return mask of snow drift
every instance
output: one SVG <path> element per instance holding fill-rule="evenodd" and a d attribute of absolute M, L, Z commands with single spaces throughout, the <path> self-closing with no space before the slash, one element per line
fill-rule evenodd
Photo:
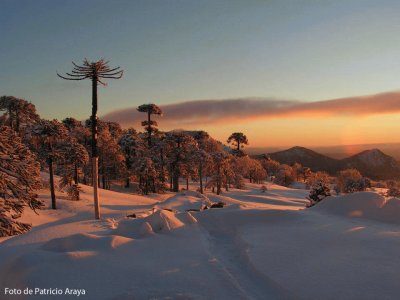
<path fill-rule="evenodd" d="M 117 229 L 115 229 L 114 234 L 121 236 L 135 238 L 141 238 L 153 235 L 155 233 L 166 233 L 177 229 L 183 227 L 187 224 L 193 224 L 198 222 L 189 212 L 177 213 L 164 209 L 155 209 L 154 213 L 144 218 L 136 219 L 130 219 L 122 220 L 118 225 Z"/>
<path fill-rule="evenodd" d="M 394 198 L 386 199 L 382 196 L 373 192 L 359 192 L 336 197 L 331 196 L 325 199 L 313 208 L 312 210 L 318 211 L 323 211 L 343 216 L 357 218 L 364 218 L 386 223 L 391 223 L 400 224 L 400 199 Z"/>

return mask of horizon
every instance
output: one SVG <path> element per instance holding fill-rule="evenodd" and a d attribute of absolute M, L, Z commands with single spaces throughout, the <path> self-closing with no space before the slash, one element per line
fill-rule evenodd
<path fill-rule="evenodd" d="M 0 79 L 0 94 L 23 98 L 35 104 L 40 115 L 46 119 L 73 117 L 82 121 L 90 115 L 90 82 L 72 83 L 58 79 L 55 72 L 68 72 L 72 69 L 71 61 L 79 63 L 86 57 L 93 60 L 103 57 L 111 61 L 110 66 L 120 66 L 125 72 L 124 77 L 99 90 L 99 116 L 141 130 L 137 123 L 144 117 L 134 111 L 142 103 L 154 103 L 165 109 L 164 117 L 157 119 L 161 130 L 180 128 L 187 130 L 203 130 L 224 143 L 232 132 L 242 131 L 249 139 L 249 147 L 289 147 L 297 144 L 306 147 L 340 146 L 366 144 L 400 143 L 400 134 L 397 138 L 394 133 L 400 131 L 400 86 L 397 81 L 400 76 L 400 63 L 398 59 L 400 43 L 396 38 L 400 23 L 396 13 L 400 7 L 400 3 L 389 0 L 382 1 L 358 0 L 317 3 L 311 0 L 250 2 L 239 1 L 169 2 L 157 1 L 150 4 L 145 1 L 71 1 L 67 2 L 43 0 L 32 2 L 19 0 L 0 2 L 1 32 L 6 46 L 0 54 L 3 70 Z"/>

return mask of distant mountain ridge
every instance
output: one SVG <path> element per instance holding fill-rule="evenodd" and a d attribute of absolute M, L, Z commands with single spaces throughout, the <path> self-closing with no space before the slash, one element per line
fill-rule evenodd
<path fill-rule="evenodd" d="M 309 168 L 314 171 L 325 171 L 334 176 L 338 171 L 350 168 L 355 168 L 360 171 L 363 175 L 375 180 L 400 179 L 400 163 L 390 156 L 377 149 L 366 150 L 359 153 L 343 159 L 335 159 L 303 147 L 296 146 L 286 150 L 266 154 L 268 157 L 281 163 L 291 165 L 297 162 Z"/>

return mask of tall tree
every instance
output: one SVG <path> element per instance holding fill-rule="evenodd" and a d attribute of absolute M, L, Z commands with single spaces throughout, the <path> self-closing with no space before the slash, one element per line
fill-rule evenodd
<path fill-rule="evenodd" d="M 214 182 L 217 188 L 216 192 L 218 196 L 221 192 L 221 189 L 224 183 L 227 187 L 227 176 L 225 176 L 229 173 L 230 169 L 230 165 L 229 163 L 230 157 L 231 156 L 224 151 L 216 151 L 218 152 L 213 152 L 210 154 L 212 158 L 213 162 L 211 167 L 213 175 L 212 176 L 212 182 Z"/>
<path fill-rule="evenodd" d="M 92 157 L 93 185 L 94 195 L 95 217 L 96 219 L 100 219 L 100 213 L 98 189 L 98 165 L 97 142 L 97 117 L 98 103 L 97 90 L 98 82 L 104 86 L 107 85 L 101 80 L 106 79 L 120 79 L 123 74 L 123 70 L 120 70 L 120 67 L 112 68 L 108 67 L 108 61 L 101 60 L 94 62 L 90 62 L 85 59 L 82 65 L 78 65 L 73 62 L 74 67 L 71 73 L 66 73 L 66 77 L 56 73 L 60 78 L 68 80 L 80 80 L 91 79 L 92 83 L 92 113 L 91 117 L 92 123 L 91 122 L 92 138 Z"/>
<path fill-rule="evenodd" d="M 200 193 L 203 194 L 204 193 L 203 182 L 204 170 L 211 161 L 211 157 L 208 152 L 211 150 L 209 140 L 210 138 L 208 133 L 204 131 L 197 131 L 193 133 L 193 136 L 196 141 L 198 145 L 198 149 L 195 152 L 193 156 L 194 160 L 197 164 L 197 166 L 199 181 L 200 186 L 199 187 Z"/>
<path fill-rule="evenodd" d="M 143 125 L 146 129 L 148 135 L 147 139 L 149 149 L 151 146 L 152 142 L 151 137 L 152 139 L 152 134 L 153 132 L 157 132 L 157 127 L 158 125 L 156 121 L 151 120 L 151 115 L 162 115 L 162 111 L 157 105 L 153 104 L 142 104 L 144 105 L 140 105 L 137 109 L 139 112 L 143 112 L 147 113 L 147 120 L 142 122 L 142 127 Z"/>
<path fill-rule="evenodd" d="M 37 138 L 40 145 L 42 146 L 40 150 L 47 160 L 49 171 L 49 175 L 50 187 L 52 203 L 52 208 L 56 210 L 56 198 L 55 194 L 54 173 L 54 169 L 53 165 L 55 157 L 60 153 L 55 149 L 56 143 L 63 139 L 67 137 L 68 132 L 64 125 L 56 120 L 49 121 L 47 120 L 40 120 L 37 124 L 33 126 L 32 130 L 32 134 Z"/>
<path fill-rule="evenodd" d="M 142 194 L 146 195 L 151 191 L 155 191 L 156 187 L 154 186 L 158 184 L 157 170 L 156 172 L 153 161 L 150 158 L 146 157 L 141 157 L 136 160 L 134 168 L 135 168 L 135 173 L 138 175 L 139 179 L 139 189 Z"/>
<path fill-rule="evenodd" d="M 69 137 L 74 140 L 85 148 L 85 149 L 88 154 L 90 150 L 90 129 L 84 126 L 82 122 L 75 119 L 76 118 L 68 117 L 61 121 L 67 129 L 69 133 Z M 83 161 L 80 165 L 80 169 L 82 170 L 83 177 L 82 182 L 87 185 L 87 176 L 92 172 L 89 172 L 89 155 L 88 158 Z"/>
<path fill-rule="evenodd" d="M 80 169 L 88 162 L 89 158 L 88 153 L 85 147 L 79 143 L 77 141 L 75 138 L 70 138 L 62 142 L 59 146 L 61 152 L 63 156 L 64 170 L 64 174 L 69 174 L 73 179 L 75 184 L 78 185 L 79 183 L 79 177 Z"/>
<path fill-rule="evenodd" d="M 157 181 L 158 183 L 157 185 L 153 185 L 157 188 L 153 192 L 160 192 L 165 190 L 166 188 L 165 184 L 166 180 L 166 175 L 167 145 L 165 139 L 165 133 L 161 132 L 158 132 L 157 136 L 153 136 L 152 143 L 152 147 L 150 150 L 150 154 L 157 171 L 158 175 Z"/>
<path fill-rule="evenodd" d="M 133 164 L 134 162 L 134 158 L 138 155 L 139 141 L 137 133 L 134 128 L 130 128 L 126 130 L 125 130 L 118 142 L 119 145 L 125 158 L 125 165 L 127 173 L 125 184 L 125 186 L 127 189 L 130 185 L 130 176 L 132 169 Z"/>
<path fill-rule="evenodd" d="M 193 153 L 194 148 L 197 148 L 197 144 L 193 137 L 185 132 L 181 131 L 173 131 L 167 133 L 165 138 L 167 158 L 169 165 L 170 176 L 172 185 L 172 189 L 175 193 L 179 191 L 179 179 L 183 171 L 184 165 L 189 157 L 190 153 Z"/>
<path fill-rule="evenodd" d="M 40 119 L 36 111 L 35 105 L 23 99 L 21 99 L 11 96 L 2 96 L 0 99 L 0 111 L 5 111 L 5 116 L 6 118 L 5 123 L 21 135 L 22 127 L 36 123 Z"/>
<path fill-rule="evenodd" d="M 4 126 L 0 128 L 0 236 L 9 236 L 23 233 L 27 231 L 31 228 L 30 224 L 21 223 L 15 220 L 20 217 L 25 207 L 28 206 L 34 210 L 43 208 L 44 204 L 38 199 L 35 191 L 41 187 L 40 172 L 40 166 L 35 156 L 21 141 L 21 140 L 10 127 Z"/>
<path fill-rule="evenodd" d="M 99 133 L 98 142 L 99 168 L 99 172 L 101 175 L 101 181 L 104 189 L 110 189 L 110 180 L 115 179 L 121 175 L 126 174 L 125 169 L 124 156 L 118 143 L 120 137 L 116 135 L 111 132 L 107 122 L 103 122 L 107 125 L 101 129 Z"/>
<path fill-rule="evenodd" d="M 247 136 L 240 132 L 233 132 L 229 137 L 227 141 L 227 143 L 231 143 L 235 146 L 234 153 L 235 154 L 239 156 L 244 155 L 243 151 L 240 149 L 244 147 L 244 145 L 248 145 L 248 141 Z"/>

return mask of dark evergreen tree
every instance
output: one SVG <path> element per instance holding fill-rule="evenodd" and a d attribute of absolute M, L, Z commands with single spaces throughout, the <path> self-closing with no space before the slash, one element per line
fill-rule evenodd
<path fill-rule="evenodd" d="M 177 192 L 179 191 L 179 179 L 182 174 L 185 162 L 188 162 L 189 156 L 197 146 L 197 144 L 193 137 L 183 131 L 173 131 L 167 133 L 165 138 L 167 158 L 169 166 L 170 177 L 171 181 L 171 185 L 172 191 Z"/>
<path fill-rule="evenodd" d="M 35 190 L 41 188 L 40 167 L 34 154 L 23 144 L 21 140 L 10 127 L 4 126 L 0 128 L 0 236 L 9 236 L 24 233 L 30 229 L 31 225 L 16 221 L 21 215 L 25 207 L 28 206 L 33 210 L 42 209 L 44 205 L 37 197 Z"/>
<path fill-rule="evenodd" d="M 147 132 L 147 137 L 148 147 L 150 148 L 152 144 L 152 134 L 157 132 L 158 131 L 157 127 L 158 125 L 156 121 L 152 120 L 151 119 L 151 115 L 162 115 L 162 111 L 157 105 L 153 104 L 142 104 L 144 105 L 140 105 L 137 109 L 139 112 L 143 112 L 147 113 L 147 120 L 146 120 L 142 122 L 142 126 L 144 126 Z"/>
<path fill-rule="evenodd" d="M 57 143 L 64 139 L 68 136 L 68 132 L 64 125 L 56 120 L 49 121 L 47 120 L 40 120 L 37 124 L 32 127 L 32 134 L 38 141 L 40 146 L 40 153 L 45 156 L 47 161 L 49 172 L 50 189 L 51 193 L 52 204 L 52 208 L 56 210 L 55 182 L 54 184 L 54 161 L 60 154 L 59 149 L 57 149 Z"/>
<path fill-rule="evenodd" d="M 228 144 L 232 143 L 234 146 L 233 154 L 234 154 L 237 156 L 243 156 L 244 154 L 243 150 L 241 148 L 245 147 L 244 146 L 244 145 L 248 145 L 248 141 L 247 136 L 240 132 L 233 132 L 229 137 L 227 141 Z"/>
<path fill-rule="evenodd" d="M 0 99 L 0 111 L 4 111 L 4 124 L 6 124 L 14 130 L 22 137 L 22 130 L 26 127 L 39 121 L 39 116 L 36 112 L 35 106 L 31 103 L 23 99 L 21 99 L 11 96 L 2 96 Z"/>
<path fill-rule="evenodd" d="M 123 132 L 120 139 L 118 143 L 121 148 L 123 154 L 125 159 L 126 175 L 125 187 L 128 188 L 130 185 L 130 178 L 132 171 L 132 167 L 134 163 L 134 159 L 139 155 L 139 151 L 140 143 L 139 138 L 135 129 L 129 128 Z"/>

